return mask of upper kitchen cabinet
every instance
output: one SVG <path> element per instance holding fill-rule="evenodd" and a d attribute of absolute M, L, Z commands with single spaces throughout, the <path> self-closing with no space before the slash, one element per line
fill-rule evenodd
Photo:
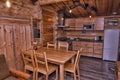
<path fill-rule="evenodd" d="M 71 27 L 75 27 L 76 26 L 76 22 L 74 18 L 70 18 L 72 19 L 66 19 L 65 21 L 65 25 Z"/>
<path fill-rule="evenodd" d="M 93 22 L 95 26 L 94 25 L 94 30 L 104 30 L 104 18 L 102 17 L 100 18 L 94 18 L 94 22 Z"/>
<path fill-rule="evenodd" d="M 105 22 L 104 27 L 105 25 L 105 29 L 120 29 L 120 17 L 116 16 L 113 16 L 109 17 L 105 17 L 104 24 Z"/>
<path fill-rule="evenodd" d="M 104 30 L 104 18 L 102 17 L 99 17 L 95 18 L 80 18 L 72 19 L 74 18 L 70 19 L 66 19 L 65 21 L 65 25 L 69 27 L 64 28 L 66 29 L 64 30 L 81 30 L 85 29 L 84 30 Z M 89 25 L 88 26 L 90 28 L 90 29 L 89 29 L 84 28 L 84 24 L 85 25 Z M 92 27 L 92 29 L 91 29 L 91 26 L 89 26 L 90 25 L 94 25 Z"/>
<path fill-rule="evenodd" d="M 65 19 L 65 26 L 68 26 L 64 29 L 67 30 L 75 30 L 76 23 L 76 19 L 75 18 L 71 18 L 69 19 Z"/>

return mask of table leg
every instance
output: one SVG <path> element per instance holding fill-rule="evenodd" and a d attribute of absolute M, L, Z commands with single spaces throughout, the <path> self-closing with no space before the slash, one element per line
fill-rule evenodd
<path fill-rule="evenodd" d="M 60 64 L 60 80 L 64 80 L 64 64 Z"/>

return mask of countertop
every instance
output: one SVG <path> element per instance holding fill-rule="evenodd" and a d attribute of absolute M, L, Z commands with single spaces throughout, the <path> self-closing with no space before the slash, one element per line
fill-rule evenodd
<path fill-rule="evenodd" d="M 71 42 L 75 41 L 80 42 L 78 41 L 83 42 L 92 42 L 99 43 L 103 43 L 103 40 L 98 40 L 86 39 L 78 38 L 74 39 L 66 38 L 58 38 L 57 41 L 60 41 Z"/>
<path fill-rule="evenodd" d="M 103 40 L 98 40 L 86 39 L 82 39 L 78 40 L 72 40 L 74 41 L 87 42 L 94 42 L 99 43 L 103 43 Z"/>

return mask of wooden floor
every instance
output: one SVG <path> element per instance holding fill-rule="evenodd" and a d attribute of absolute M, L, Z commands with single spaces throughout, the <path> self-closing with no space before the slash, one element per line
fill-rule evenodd
<path fill-rule="evenodd" d="M 87 57 L 82 56 L 80 60 L 80 80 L 117 80 L 114 72 L 114 62 L 104 61 L 100 59 Z M 53 74 L 49 76 L 49 80 L 55 80 L 55 75 L 53 72 Z M 73 80 L 73 78 L 68 74 L 65 78 L 65 80 Z"/>

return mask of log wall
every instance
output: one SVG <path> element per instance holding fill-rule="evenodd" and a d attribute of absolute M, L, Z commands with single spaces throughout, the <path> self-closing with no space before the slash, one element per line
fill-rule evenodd
<path fill-rule="evenodd" d="M 57 22 L 56 17 L 57 16 L 56 12 L 52 11 L 54 10 L 49 10 L 44 8 L 43 10 L 42 8 L 42 23 L 43 21 L 42 33 L 43 37 L 42 35 L 43 42 L 43 46 L 47 46 L 47 42 L 55 42 L 55 32 L 56 20 Z"/>
<path fill-rule="evenodd" d="M 61 37 L 78 37 L 88 39 L 94 39 L 96 35 L 97 36 L 104 36 L 104 17 L 98 17 L 94 18 L 78 18 L 74 19 L 76 18 L 66 19 L 65 24 L 67 26 L 69 26 L 62 29 L 59 29 L 58 36 Z M 89 25 L 90 24 L 94 24 L 94 29 L 92 30 L 84 30 L 84 33 L 83 30 L 83 26 L 85 25 Z"/>
<path fill-rule="evenodd" d="M 10 22 L 12 21 L 5 20 L 1 20 L 0 23 L 0 54 L 4 54 L 6 58 L 6 60 L 8 64 L 9 68 L 14 68 L 19 70 L 23 70 L 23 64 L 20 52 L 21 49 L 27 50 L 31 48 L 32 47 L 31 44 L 31 27 L 29 23 L 31 22 L 27 22 L 13 21 L 15 23 Z"/>
<path fill-rule="evenodd" d="M 26 19 L 29 19 L 30 20 L 31 17 L 37 19 L 41 19 L 41 7 L 37 3 L 34 5 L 32 4 L 30 0 L 27 0 L 23 1 L 19 0 L 15 1 L 13 0 L 9 1 L 11 2 L 11 7 L 9 8 L 6 7 L 5 2 L 4 0 L 0 0 L 0 54 L 4 54 L 6 58 L 7 63 L 10 68 L 14 68 L 16 69 L 23 70 L 23 64 L 20 52 L 20 49 L 28 50 L 29 49 L 33 46 L 31 46 L 31 41 L 33 37 L 31 33 L 32 33 L 33 29 L 31 26 L 32 26 L 31 22 L 29 21 L 26 21 Z M 24 19 L 22 20 L 16 20 L 18 19 Z M 4 17 L 8 19 L 3 19 Z"/>

